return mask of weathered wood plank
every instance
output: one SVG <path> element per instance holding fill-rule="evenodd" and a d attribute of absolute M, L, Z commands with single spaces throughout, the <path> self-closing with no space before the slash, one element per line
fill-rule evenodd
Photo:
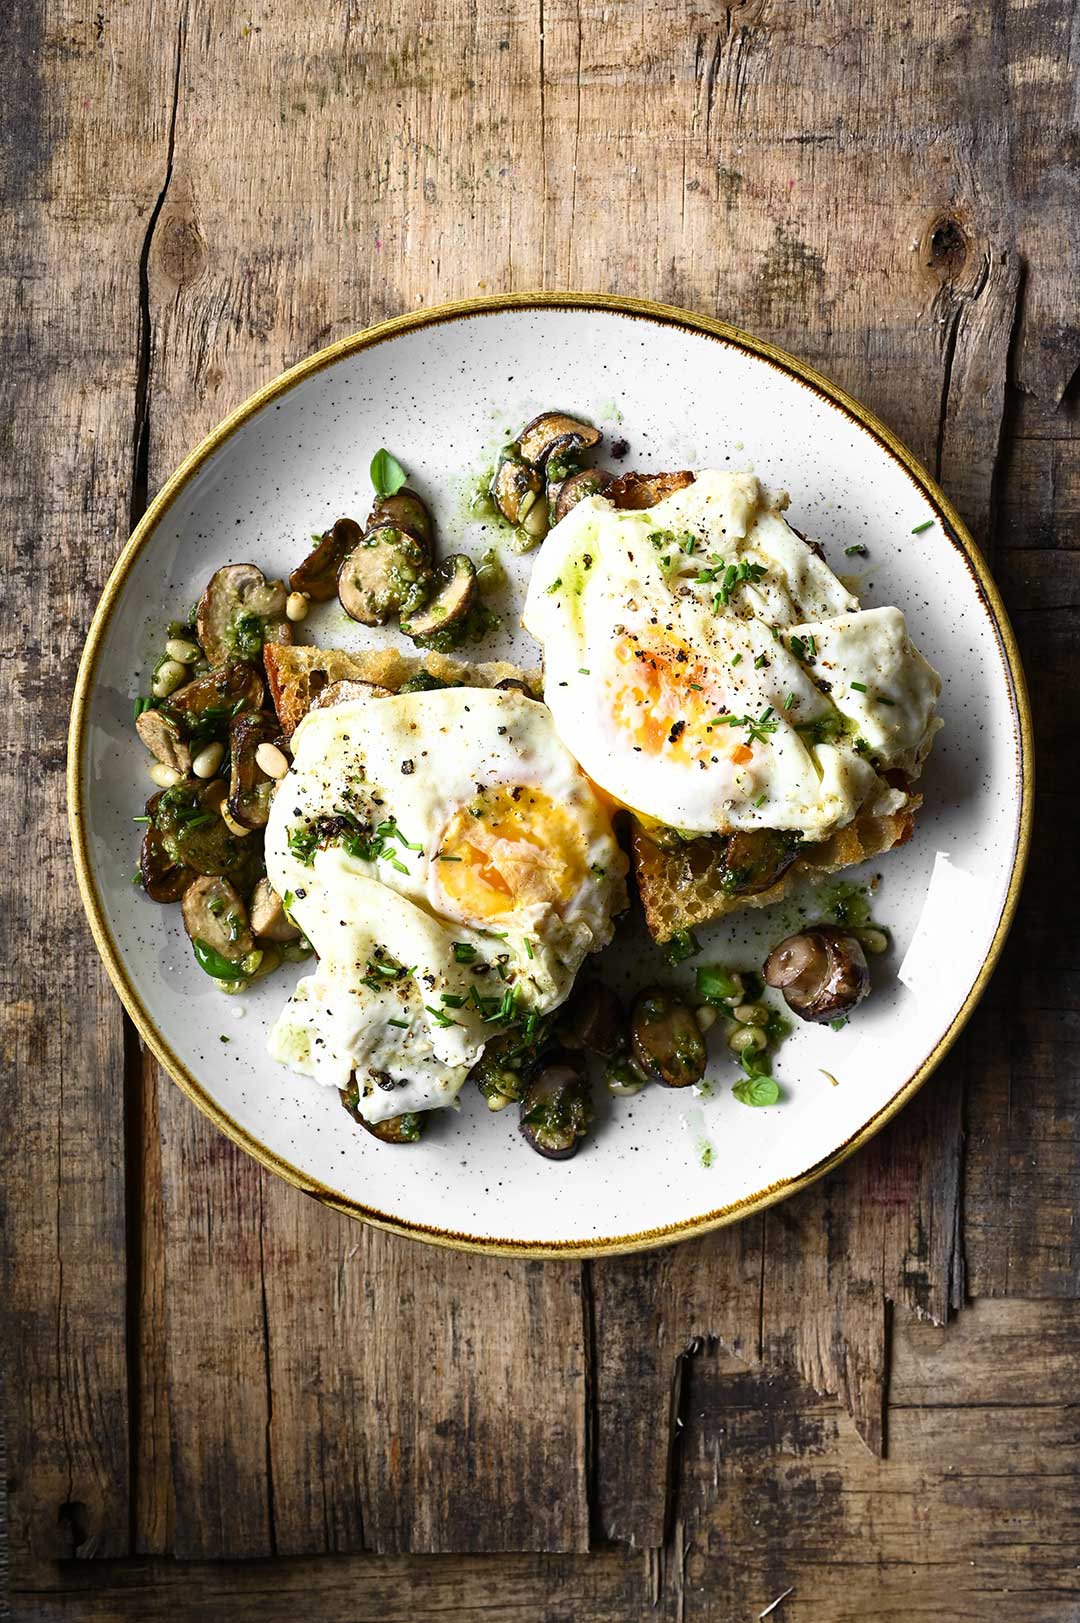
<path fill-rule="evenodd" d="M 5 610 L 1 657 L 6 675 L 1 842 L 12 871 L 3 916 L 3 1246 L 0 1250 L 0 1300 L 7 1379 L 10 1546 L 14 1564 L 49 1554 L 116 1555 L 130 1548 L 126 1328 L 123 1024 L 80 911 L 67 854 L 64 767 L 71 689 L 91 610 L 128 526 L 136 397 L 140 246 L 164 161 L 164 103 L 147 10 L 124 14 L 108 40 L 86 7 L 55 0 L 8 11 L 0 59 L 0 187 L 9 205 L 0 253 L 0 330 L 6 391 L 0 492 Z M 113 77 L 117 48 L 127 57 L 121 84 Z"/>

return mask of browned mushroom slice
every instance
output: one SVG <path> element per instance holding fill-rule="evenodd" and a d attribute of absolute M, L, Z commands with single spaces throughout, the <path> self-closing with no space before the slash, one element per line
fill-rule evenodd
<path fill-rule="evenodd" d="M 425 548 L 416 537 L 395 526 L 383 525 L 367 533 L 343 562 L 338 579 L 338 595 L 342 606 L 352 619 L 370 626 L 384 624 L 394 612 L 409 613 L 423 602 L 431 587 L 431 572 Z"/>
<path fill-rule="evenodd" d="M 434 527 L 431 515 L 424 501 L 411 489 L 404 487 L 393 495 L 381 498 L 374 505 L 369 515 L 366 527 L 368 531 L 387 525 L 402 529 L 418 540 L 426 550 L 429 563 L 433 557 Z"/>
<path fill-rule="evenodd" d="M 558 1160 L 570 1159 L 577 1152 L 593 1121 L 594 1109 L 588 1083 L 580 1058 L 575 1054 L 556 1052 L 548 1057 L 540 1071 L 528 1083 L 520 1103 L 520 1130 L 532 1149 L 547 1159 Z"/>
<path fill-rule="evenodd" d="M 777 883 L 799 854 L 800 840 L 798 836 L 782 830 L 761 829 L 735 833 L 726 840 L 723 851 L 720 885 L 726 895 L 737 896 L 757 894 Z"/>
<path fill-rule="evenodd" d="M 625 1048 L 626 1040 L 622 1005 L 613 990 L 603 982 L 591 976 L 585 976 L 576 983 L 568 999 L 558 1011 L 556 1030 L 559 1042 L 567 1049 L 595 1053 L 605 1057 L 611 1057 Z"/>
<path fill-rule="evenodd" d="M 282 899 L 275 891 L 267 878 L 263 878 L 258 881 L 250 899 L 249 912 L 251 930 L 258 937 L 279 943 L 296 940 L 302 932 L 286 914 Z"/>
<path fill-rule="evenodd" d="M 352 519 L 342 517 L 318 541 L 314 549 L 289 576 L 289 590 L 302 593 L 315 602 L 328 602 L 337 594 L 338 573 L 345 558 L 360 542 L 362 533 L 359 525 Z"/>
<path fill-rule="evenodd" d="M 264 688 L 262 677 L 253 665 L 240 661 L 230 661 L 195 679 L 172 694 L 166 703 L 166 712 L 178 722 L 181 736 L 187 741 L 196 740 L 202 742 L 227 736 L 230 721 L 236 715 L 248 709 L 258 709 L 263 702 Z"/>
<path fill-rule="evenodd" d="M 434 575 L 435 593 L 426 606 L 410 617 L 402 617 L 402 630 L 419 644 L 432 637 L 442 638 L 444 633 L 456 633 L 462 626 L 476 598 L 476 578 L 474 566 L 469 558 L 463 555 L 451 555 L 440 564 Z"/>
<path fill-rule="evenodd" d="M 606 469 L 590 468 L 573 473 L 561 484 L 553 511 L 553 523 L 559 523 L 577 503 L 589 496 L 605 493 L 613 482 L 613 477 Z"/>
<path fill-rule="evenodd" d="M 291 643 L 293 634 L 285 613 L 288 593 L 284 581 L 267 581 L 261 570 L 250 563 L 222 567 L 213 575 L 199 604 L 196 619 L 199 641 L 211 665 L 215 666 L 231 659 L 257 660 L 266 642 Z"/>
<path fill-rule="evenodd" d="M 223 786 L 219 781 L 204 783 L 188 780 L 152 797 L 146 807 L 169 858 L 178 865 L 188 867 L 198 874 L 229 877 L 243 894 L 253 886 L 260 874 L 262 862 L 262 840 L 257 836 L 238 836 L 230 830 L 220 815 L 220 799 Z"/>
<path fill-rule="evenodd" d="M 140 855 L 140 870 L 143 888 L 151 900 L 160 903 L 172 903 L 178 901 L 196 878 L 194 870 L 175 861 L 168 851 L 157 829 L 151 826 L 146 829 Z"/>
<path fill-rule="evenodd" d="M 377 684 L 356 679 L 344 679 L 330 684 L 319 692 L 313 700 L 310 709 L 329 708 L 359 698 L 389 697 L 392 691 Z"/>
<path fill-rule="evenodd" d="M 854 935 L 830 926 L 816 926 L 788 937 L 773 950 L 763 968 L 767 984 L 781 991 L 790 1010 L 807 1022 L 822 1023 L 845 1016 L 869 994 L 870 977 L 862 945 Z"/>
<path fill-rule="evenodd" d="M 693 1013 L 682 998 L 661 988 L 641 992 L 635 1001 L 631 1021 L 631 1051 L 633 1059 L 644 1071 L 669 1087 L 684 1087 L 700 1081 L 705 1072 L 706 1058 L 705 1044 Z"/>
<path fill-rule="evenodd" d="M 618 510 L 644 510 L 652 507 L 668 496 L 694 482 L 695 475 L 687 470 L 672 472 L 653 474 L 626 473 L 611 483 L 605 490 L 605 495 Z"/>
<path fill-rule="evenodd" d="M 182 906 L 185 929 L 192 942 L 198 942 L 230 963 L 239 964 L 253 950 L 254 944 L 246 909 L 237 891 L 226 878 L 216 876 L 197 878 L 184 893 Z"/>
<path fill-rule="evenodd" d="M 601 438 L 600 431 L 591 425 L 566 414 L 555 412 L 545 412 L 533 419 L 522 431 L 517 443 L 522 459 L 536 467 L 542 467 L 552 455 L 563 456 L 596 446 Z"/>
<path fill-rule="evenodd" d="M 399 1144 L 415 1143 L 421 1136 L 423 1123 L 421 1113 L 409 1112 L 374 1123 L 368 1123 L 359 1111 L 359 1090 L 354 1073 L 347 1088 L 338 1091 L 343 1105 L 355 1122 L 367 1132 L 384 1143 Z"/>
<path fill-rule="evenodd" d="M 490 495 L 500 514 L 513 526 L 522 526 L 540 500 L 544 485 L 542 475 L 509 452 L 503 454 L 497 466 L 490 488 Z"/>
<path fill-rule="evenodd" d="M 138 735 L 151 754 L 159 761 L 184 776 L 190 774 L 192 758 L 190 751 L 180 735 L 180 730 L 177 721 L 158 709 L 150 708 L 142 711 L 136 719 L 135 724 Z"/>
<path fill-rule="evenodd" d="M 230 749 L 231 767 L 228 809 L 235 821 L 244 827 L 254 829 L 265 826 L 273 793 L 277 780 L 262 770 L 256 758 L 259 745 L 268 742 L 283 752 L 288 747 L 276 716 L 266 711 L 249 712 L 236 716 L 230 727 Z"/>

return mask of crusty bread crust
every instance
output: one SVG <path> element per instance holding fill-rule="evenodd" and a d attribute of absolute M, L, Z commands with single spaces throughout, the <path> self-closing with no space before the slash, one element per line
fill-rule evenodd
<path fill-rule="evenodd" d="M 503 680 L 523 681 L 539 692 L 539 673 L 524 673 L 507 661 L 468 665 L 434 652 L 408 656 L 393 648 L 356 652 L 303 646 L 266 645 L 264 659 L 271 696 L 286 737 L 290 737 L 317 697 L 333 684 L 357 682 L 394 694 L 409 679 L 422 671 L 444 682 L 477 687 L 493 687 Z"/>
<path fill-rule="evenodd" d="M 702 925 L 744 908 L 769 906 L 785 898 L 798 881 L 826 876 L 877 856 L 910 839 L 921 796 L 913 795 L 901 812 L 880 816 L 863 813 L 825 841 L 808 846 L 776 884 L 754 895 L 730 896 L 723 891 L 719 841 L 707 837 L 686 842 L 671 850 L 659 847 L 635 820 L 632 832 L 633 866 L 649 932 L 657 942 L 667 941 L 678 931 Z"/>

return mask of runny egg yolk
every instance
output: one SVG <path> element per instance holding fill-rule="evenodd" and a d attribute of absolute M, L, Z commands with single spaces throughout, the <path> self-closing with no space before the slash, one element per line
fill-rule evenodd
<path fill-rule="evenodd" d="M 570 899 L 586 877 L 586 845 L 579 823 L 569 811 L 538 788 L 500 784 L 481 791 L 476 797 L 458 809 L 448 824 L 439 848 L 439 879 L 446 898 L 467 918 L 496 919 L 539 903 L 556 908 Z"/>
<path fill-rule="evenodd" d="M 711 667 L 681 642 L 650 637 L 648 646 L 633 634 L 624 634 L 613 645 L 618 674 L 609 687 L 613 720 L 620 733 L 631 738 L 637 751 L 654 757 L 662 754 L 686 764 L 727 754 L 737 765 L 750 761 L 753 752 L 744 742 L 711 725 L 726 706 L 725 692 Z"/>

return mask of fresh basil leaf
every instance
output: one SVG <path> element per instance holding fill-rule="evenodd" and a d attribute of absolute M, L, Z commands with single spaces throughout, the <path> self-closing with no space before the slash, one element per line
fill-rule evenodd
<path fill-rule="evenodd" d="M 406 483 L 408 475 L 398 461 L 384 448 L 380 448 L 372 460 L 370 471 L 371 480 L 377 495 L 382 499 L 396 494 Z"/>
<path fill-rule="evenodd" d="M 775 1104 L 779 1097 L 779 1086 L 773 1077 L 763 1074 L 745 1078 L 734 1085 L 732 1091 L 734 1095 L 740 1102 L 753 1107 L 761 1107 Z"/>

